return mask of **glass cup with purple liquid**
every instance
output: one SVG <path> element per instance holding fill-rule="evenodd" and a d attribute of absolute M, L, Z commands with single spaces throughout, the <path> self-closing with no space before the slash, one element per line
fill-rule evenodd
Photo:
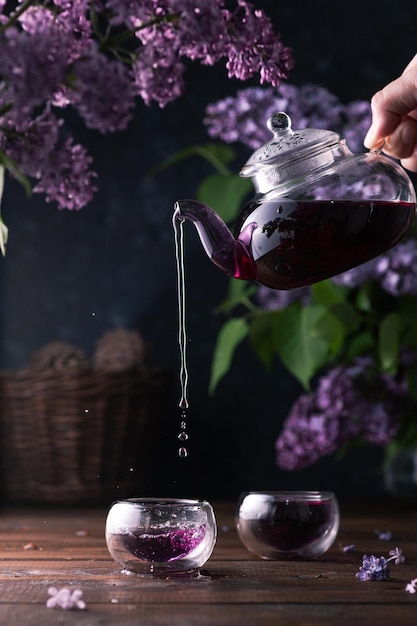
<path fill-rule="evenodd" d="M 197 573 L 210 557 L 216 541 L 217 531 L 214 513 L 210 504 L 203 500 L 162 498 L 133 498 L 115 502 L 109 511 L 106 522 L 106 541 L 108 549 L 113 559 L 122 566 L 124 573 L 146 576 L 162 576 Z"/>
<path fill-rule="evenodd" d="M 252 492 L 241 494 L 236 515 L 237 532 L 242 542 L 249 551 L 264 559 L 313 558 L 320 556 L 328 550 L 337 536 L 340 520 L 338 503 L 334 493 L 327 491 L 294 491 L 290 492 Z"/>

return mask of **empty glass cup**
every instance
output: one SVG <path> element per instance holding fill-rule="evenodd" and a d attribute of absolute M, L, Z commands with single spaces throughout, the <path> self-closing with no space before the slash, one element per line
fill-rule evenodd
<path fill-rule="evenodd" d="M 216 541 L 217 529 L 213 509 L 208 502 L 201 500 L 162 498 L 136 498 L 118 501 L 113 504 L 108 514 L 106 522 L 106 540 L 108 549 L 114 560 L 122 566 L 124 573 L 155 576 L 166 576 L 172 574 L 196 573 L 204 565 L 211 555 Z"/>
<path fill-rule="evenodd" d="M 241 495 L 236 514 L 236 524 L 239 537 L 248 550 L 265 559 L 308 558 L 317 557 L 326 552 L 333 543 L 338 533 L 340 519 L 338 503 L 334 493 L 326 491 L 295 491 L 293 492 L 249 492 Z"/>

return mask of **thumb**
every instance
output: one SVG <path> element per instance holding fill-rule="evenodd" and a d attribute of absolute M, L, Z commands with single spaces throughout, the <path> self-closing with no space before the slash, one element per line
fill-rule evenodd
<path fill-rule="evenodd" d="M 371 100 L 372 116 L 372 123 L 364 141 L 365 146 L 372 149 L 377 144 L 390 135 L 397 127 L 405 115 L 414 119 L 417 117 L 417 58 L 415 57 L 406 70 L 401 76 L 376 93 Z"/>

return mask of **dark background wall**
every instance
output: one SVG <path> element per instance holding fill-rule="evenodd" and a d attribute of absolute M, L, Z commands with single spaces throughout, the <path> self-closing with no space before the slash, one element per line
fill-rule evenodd
<path fill-rule="evenodd" d="M 1 317 L 0 322 L 0 367 L 17 369 L 26 363 L 31 353 L 46 343 L 58 339 L 71 342 L 91 354 L 96 341 L 107 329 L 119 326 L 138 328 L 153 347 L 153 362 L 172 370 L 175 382 L 169 419 L 178 424 L 176 374 L 178 367 L 176 282 L 171 214 L 175 199 L 194 196 L 197 182 L 209 171 L 204 163 L 195 158 L 147 180 L 146 171 L 180 149 L 208 139 L 201 121 L 206 103 L 234 93 L 242 84 L 227 80 L 223 68 L 189 68 L 187 95 L 163 109 L 139 106 L 135 120 L 127 132 L 107 137 L 84 131 L 75 119 L 71 125 L 94 157 L 99 187 L 94 202 L 80 213 L 59 211 L 36 197 L 29 200 L 15 182 L 7 180 L 3 203 L 3 216 L 11 231 L 7 257 L 0 260 Z M 161 456 L 162 476 L 155 480 L 155 489 L 159 494 L 174 491 L 204 497 L 234 497 L 245 489 L 331 488 L 343 496 L 377 496 L 383 487 L 377 470 L 380 452 L 369 449 L 353 453 L 340 464 L 328 458 L 308 471 L 292 474 L 278 470 L 274 460 L 274 446 L 281 424 L 300 389 L 285 371 L 277 367 L 268 375 L 247 348 L 239 349 L 231 374 L 222 382 L 213 398 L 207 392 L 213 346 L 222 321 L 214 310 L 226 291 L 228 280 L 208 261 L 191 226 L 186 231 L 190 399 L 190 458 L 180 462 L 175 458 L 176 442 L 172 437 L 172 452 Z M 285 43 L 293 49 L 296 65 L 289 80 L 294 83 L 318 83 L 330 89 L 344 101 L 370 98 L 376 90 L 398 75 L 417 50 L 417 2 L 381 0 L 377 3 L 354 0 L 345 3 L 323 0 L 304 2 L 266 0 L 254 2 L 272 17 Z M 165 429 L 161 429 L 161 439 L 173 436 Z M 242 148 L 240 165 L 249 155 Z"/>

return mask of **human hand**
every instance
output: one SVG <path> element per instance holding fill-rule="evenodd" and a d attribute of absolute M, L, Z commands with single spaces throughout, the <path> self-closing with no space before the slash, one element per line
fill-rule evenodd
<path fill-rule="evenodd" d="M 390 83 L 374 95 L 371 101 L 372 115 L 372 124 L 363 142 L 368 149 L 379 148 L 385 139 L 383 151 L 390 156 L 400 159 L 403 166 L 412 171 L 417 171 L 417 53 L 405 69 L 400 77 Z"/>

